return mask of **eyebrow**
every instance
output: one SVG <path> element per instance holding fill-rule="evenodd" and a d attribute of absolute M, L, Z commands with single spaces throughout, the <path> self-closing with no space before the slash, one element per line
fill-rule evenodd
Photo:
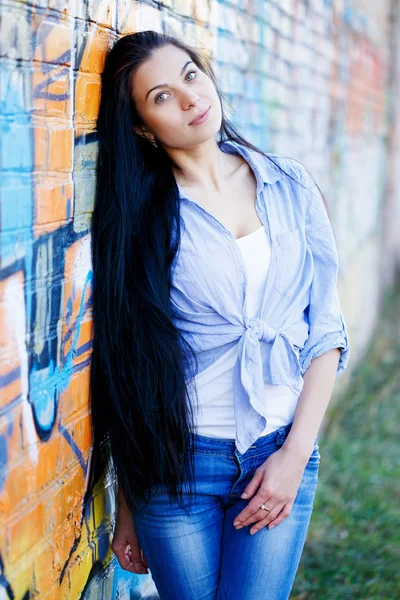
<path fill-rule="evenodd" d="M 147 99 L 150 93 L 154 90 L 161 87 L 168 87 L 168 85 L 167 83 L 164 83 L 156 85 L 147 92 L 145 100 L 147 101 Z M 184 65 L 181 70 L 180 75 L 182 75 L 188 65 L 192 63 L 194 64 L 193 61 L 187 61 Z"/>

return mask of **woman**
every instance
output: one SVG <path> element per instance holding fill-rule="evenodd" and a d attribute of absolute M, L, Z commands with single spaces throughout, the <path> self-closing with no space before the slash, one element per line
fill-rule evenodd
<path fill-rule="evenodd" d="M 243 139 L 224 116 L 223 98 L 208 60 L 193 48 L 169 36 L 147 31 L 121 37 L 106 57 L 98 122 L 99 155 L 97 188 L 92 233 L 94 335 L 91 374 L 91 393 L 94 452 L 89 490 L 112 458 L 118 483 L 118 508 L 112 548 L 123 568 L 134 573 L 151 573 L 161 599 L 282 600 L 289 597 L 308 529 L 317 481 L 320 456 L 316 437 L 333 389 L 335 376 L 348 365 L 349 343 L 336 288 L 338 261 L 334 238 L 322 196 L 303 166 L 293 159 L 263 152 Z"/>

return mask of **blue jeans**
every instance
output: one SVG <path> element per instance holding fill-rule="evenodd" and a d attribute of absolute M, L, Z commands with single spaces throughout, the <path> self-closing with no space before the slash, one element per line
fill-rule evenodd
<path fill-rule="evenodd" d="M 241 499 L 240 495 L 260 465 L 283 444 L 290 429 L 291 423 L 261 437 L 242 455 L 236 450 L 234 441 L 195 434 L 195 497 L 188 517 L 177 503 L 171 503 L 165 490 L 158 491 L 143 511 L 134 515 L 136 533 L 161 600 L 288 600 L 304 545 L 311 516 L 318 477 L 320 457 L 317 441 L 305 469 L 291 513 L 284 521 L 271 530 L 265 527 L 253 535 L 249 533 L 252 524 L 237 530 L 233 525 L 234 519 L 250 501 Z"/>

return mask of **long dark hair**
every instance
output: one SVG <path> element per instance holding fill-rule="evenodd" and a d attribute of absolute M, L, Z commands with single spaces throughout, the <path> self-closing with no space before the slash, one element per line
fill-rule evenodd
<path fill-rule="evenodd" d="M 161 146 L 156 147 L 135 132 L 133 126 L 143 125 L 132 98 L 132 81 L 135 71 L 157 49 L 170 44 L 185 51 L 196 65 L 211 78 L 221 100 L 222 118 L 218 144 L 230 139 L 266 156 L 262 151 L 241 137 L 224 114 L 224 98 L 208 58 L 200 51 L 171 36 L 152 31 L 143 31 L 121 37 L 107 54 L 102 77 L 101 98 L 97 124 L 98 146 L 97 183 L 92 225 L 93 309 L 93 347 L 90 376 L 90 393 L 93 448 L 87 494 L 92 491 L 107 466 L 114 468 L 119 487 L 131 511 L 140 511 L 138 501 L 147 500 L 160 483 L 168 490 L 170 497 L 186 509 L 183 497 L 183 482 L 187 480 L 192 493 L 193 471 L 193 411 L 184 372 L 196 373 L 196 356 L 172 322 L 169 296 L 170 286 L 170 266 L 179 247 L 180 235 L 179 191 L 173 172 L 171 159 Z"/>

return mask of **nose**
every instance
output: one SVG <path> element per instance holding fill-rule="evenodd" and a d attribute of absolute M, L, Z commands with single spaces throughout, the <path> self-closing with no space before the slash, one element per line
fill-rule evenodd
<path fill-rule="evenodd" d="M 186 108 L 196 105 L 199 101 L 200 99 L 198 95 L 192 91 L 187 89 L 185 89 L 182 93 L 181 101 L 183 106 Z"/>

